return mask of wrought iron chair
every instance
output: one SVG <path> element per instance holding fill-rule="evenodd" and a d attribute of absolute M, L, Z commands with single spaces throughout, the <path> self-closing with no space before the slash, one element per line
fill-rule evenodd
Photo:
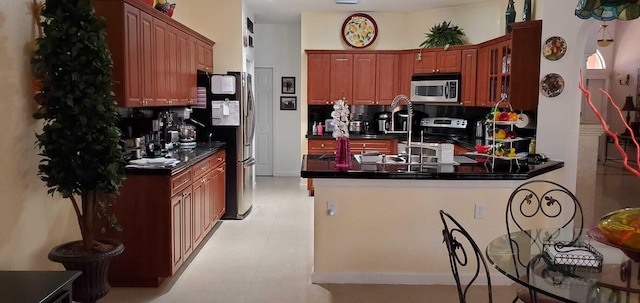
<path fill-rule="evenodd" d="M 510 244 L 511 250 L 514 255 L 514 268 L 518 269 L 520 265 L 528 270 L 518 275 L 527 275 L 532 261 L 539 261 L 539 257 L 542 252 L 544 242 L 562 239 L 573 243 L 580 238 L 583 227 L 583 212 L 578 200 L 573 193 L 563 186 L 555 182 L 546 180 L 534 180 L 526 182 L 515 189 L 510 196 L 506 207 L 505 220 L 507 232 L 511 237 L 513 232 L 520 231 L 528 237 L 526 245 L 533 244 L 538 250 L 537 256 L 529 248 L 521 253 L 518 240 L 510 237 Z M 552 298 L 537 294 L 531 289 L 519 288 L 514 302 L 520 299 L 526 302 L 560 302 Z M 532 228 L 539 228 L 541 223 L 540 219 L 546 221 L 544 225 L 553 229 L 542 232 Z"/>
<path fill-rule="evenodd" d="M 440 209 L 440 215 L 444 228 L 443 230 L 444 242 L 447 248 L 452 272 L 457 286 L 458 294 L 460 303 L 464 303 L 468 302 L 466 296 L 469 289 L 480 275 L 481 266 L 487 279 L 488 303 L 492 303 L 492 298 L 491 281 L 487 265 L 481 251 L 476 243 L 463 227 L 453 218 L 447 213 Z M 473 278 L 469 281 L 467 285 L 462 285 L 458 270 L 459 265 L 460 267 L 475 266 L 475 272 Z M 460 238 L 464 238 L 464 242 L 470 244 L 471 251 L 467 252 L 462 242 L 459 241 Z M 473 298 L 470 302 L 478 302 L 477 298 Z M 474 261 L 476 263 L 469 263 Z"/>

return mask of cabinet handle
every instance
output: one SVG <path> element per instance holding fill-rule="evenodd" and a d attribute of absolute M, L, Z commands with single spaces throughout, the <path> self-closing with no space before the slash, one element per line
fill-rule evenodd
<path fill-rule="evenodd" d="M 220 162 L 222 161 L 222 158 L 220 157 L 216 159 Z"/>
<path fill-rule="evenodd" d="M 217 170 L 221 172 L 225 171 L 224 170 L 223 168 L 218 168 Z"/>
<path fill-rule="evenodd" d="M 321 144 L 321 147 L 324 148 L 326 146 L 323 144 Z"/>
<path fill-rule="evenodd" d="M 435 69 L 437 70 L 435 71 L 439 73 L 441 71 L 439 69 Z"/>
<path fill-rule="evenodd" d="M 183 193 L 182 196 L 185 197 L 187 196 L 187 193 Z"/>
<path fill-rule="evenodd" d="M 348 59 L 344 58 L 336 58 L 336 61 L 348 61 Z"/>
<path fill-rule="evenodd" d="M 205 166 L 201 168 L 201 171 L 206 170 L 207 166 Z"/>
<path fill-rule="evenodd" d="M 433 69 L 432 72 L 435 73 L 436 71 L 437 70 Z"/>

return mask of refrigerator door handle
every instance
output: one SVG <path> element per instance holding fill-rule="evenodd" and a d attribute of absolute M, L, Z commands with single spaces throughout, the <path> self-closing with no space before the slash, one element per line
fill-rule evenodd
<path fill-rule="evenodd" d="M 254 166 L 256 162 L 256 159 L 252 157 L 247 159 L 240 161 L 245 168 L 247 167 Z"/>

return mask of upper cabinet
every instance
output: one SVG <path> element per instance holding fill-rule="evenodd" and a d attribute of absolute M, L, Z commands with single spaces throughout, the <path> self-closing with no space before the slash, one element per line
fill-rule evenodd
<path fill-rule="evenodd" d="M 376 93 L 375 104 L 384 105 L 390 105 L 395 97 L 400 94 L 401 54 L 377 54 L 376 60 L 375 85 Z M 407 84 L 410 85 L 410 75 Z"/>
<path fill-rule="evenodd" d="M 308 73 L 307 78 L 307 84 L 308 90 L 307 94 L 308 104 L 313 105 L 329 104 L 330 80 L 330 63 L 331 59 L 329 54 L 313 54 L 309 53 L 307 56 L 308 63 L 307 68 Z"/>
<path fill-rule="evenodd" d="M 337 53 L 330 55 L 330 102 L 344 98 L 349 102 L 352 102 L 353 82 L 353 54 Z"/>
<path fill-rule="evenodd" d="M 476 106 L 476 92 L 477 70 L 477 49 L 466 49 L 462 51 L 461 74 L 461 86 L 460 101 L 463 106 Z"/>
<path fill-rule="evenodd" d="M 376 104 L 376 54 L 354 54 L 353 57 L 354 64 L 353 64 L 352 87 L 352 104 L 367 105 Z"/>
<path fill-rule="evenodd" d="M 511 24 L 512 32 L 504 36 L 480 44 L 478 48 L 477 85 L 476 106 L 492 106 L 503 98 L 509 101 L 513 108 L 519 110 L 536 110 L 538 101 L 538 87 L 540 64 L 541 34 L 542 20 L 519 22 Z"/>
<path fill-rule="evenodd" d="M 94 0 L 96 14 L 105 18 L 107 29 L 107 40 L 114 64 L 113 68 L 114 88 L 119 107 L 174 106 L 184 106 L 195 102 L 196 80 L 197 69 L 213 72 L 213 48 L 214 42 L 159 12 L 143 2 L 135 0 Z"/>
<path fill-rule="evenodd" d="M 422 49 L 416 52 L 416 60 L 414 63 L 414 73 L 418 74 L 439 73 L 452 73 L 461 72 L 461 56 L 462 52 L 460 49 L 454 50 L 443 50 L 439 48 L 434 48 L 430 49 Z"/>

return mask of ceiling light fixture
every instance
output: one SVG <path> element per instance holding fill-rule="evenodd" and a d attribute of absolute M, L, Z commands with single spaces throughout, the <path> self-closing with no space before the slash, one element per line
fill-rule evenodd
<path fill-rule="evenodd" d="M 336 4 L 357 4 L 359 0 L 336 0 Z"/>
<path fill-rule="evenodd" d="M 612 37 L 607 28 L 608 25 L 603 22 L 598 33 L 598 37 L 597 44 L 600 47 L 606 47 L 612 44 L 614 41 L 613 37 Z"/>

